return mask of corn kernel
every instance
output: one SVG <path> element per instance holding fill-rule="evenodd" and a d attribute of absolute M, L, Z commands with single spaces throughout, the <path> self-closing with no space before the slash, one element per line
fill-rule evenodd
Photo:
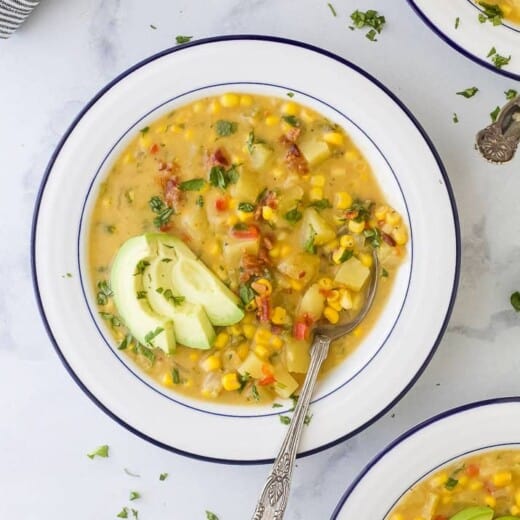
<path fill-rule="evenodd" d="M 444 505 L 449 504 L 453 502 L 453 497 L 449 495 L 444 495 L 442 498 L 442 502 Z"/>
<path fill-rule="evenodd" d="M 353 304 L 352 297 L 350 293 L 347 289 L 345 289 L 341 291 L 341 294 L 340 301 L 341 307 L 345 310 L 349 310 L 353 308 Z"/>
<path fill-rule="evenodd" d="M 132 160 L 132 155 L 130 153 L 126 153 L 123 158 L 124 165 L 125 164 L 127 164 L 131 162 Z"/>
<path fill-rule="evenodd" d="M 459 487 L 463 487 L 467 485 L 469 480 L 469 477 L 466 475 L 461 475 L 458 479 L 458 485 Z"/>
<path fill-rule="evenodd" d="M 199 101 L 198 101 L 193 104 L 193 109 L 194 113 L 199 113 L 202 111 L 203 107 L 203 103 Z"/>
<path fill-rule="evenodd" d="M 318 187 L 323 187 L 325 186 L 325 182 L 326 180 L 324 175 L 312 175 L 310 178 L 310 182 L 311 186 Z"/>
<path fill-rule="evenodd" d="M 336 302 L 340 301 L 340 298 L 341 294 L 339 290 L 334 289 L 329 292 L 327 298 L 327 302 Z"/>
<path fill-rule="evenodd" d="M 340 302 L 338 301 L 328 301 L 328 306 L 339 312 L 340 311 L 342 310 L 342 307 Z"/>
<path fill-rule="evenodd" d="M 254 213 L 250 212 L 246 212 L 239 210 L 238 209 L 237 214 L 238 220 L 241 222 L 247 222 L 253 219 L 254 217 Z"/>
<path fill-rule="evenodd" d="M 218 114 L 221 110 L 221 106 L 219 102 L 215 100 L 214 100 L 210 103 L 209 108 L 209 110 L 211 114 Z"/>
<path fill-rule="evenodd" d="M 359 159 L 359 155 L 357 151 L 353 149 L 352 149 L 345 151 L 344 157 L 349 161 L 355 161 Z"/>
<path fill-rule="evenodd" d="M 193 129 L 187 129 L 184 134 L 185 139 L 189 141 L 193 140 L 195 134 L 194 133 Z"/>
<path fill-rule="evenodd" d="M 262 209 L 262 216 L 264 220 L 271 220 L 274 218 L 275 214 L 274 210 L 269 206 L 263 206 Z"/>
<path fill-rule="evenodd" d="M 345 248 L 350 249 L 354 248 L 354 238 L 350 235 L 344 235 L 340 237 L 340 245 Z"/>
<path fill-rule="evenodd" d="M 171 373 L 169 372 L 165 372 L 162 378 L 162 384 L 165 386 L 169 387 L 173 387 L 173 378 Z"/>
<path fill-rule="evenodd" d="M 469 488 L 471 491 L 475 491 L 480 490 L 483 486 L 483 485 L 482 481 L 478 480 L 475 480 L 471 482 L 470 481 Z"/>
<path fill-rule="evenodd" d="M 335 264 L 339 264 L 342 263 L 342 259 L 347 249 L 343 247 L 339 247 L 334 251 L 332 255 L 332 259 Z"/>
<path fill-rule="evenodd" d="M 484 497 L 484 503 L 490 507 L 493 508 L 496 506 L 496 499 L 491 495 L 486 495 L 486 497 Z"/>
<path fill-rule="evenodd" d="M 408 239 L 408 237 L 406 229 L 402 226 L 399 226 L 393 229 L 391 234 L 397 245 L 405 245 Z"/>
<path fill-rule="evenodd" d="M 254 338 L 255 343 L 260 344 L 268 344 L 272 334 L 271 333 L 270 331 L 264 328 L 258 328 L 256 331 Z"/>
<path fill-rule="evenodd" d="M 270 295 L 272 292 L 272 285 L 270 281 L 268 279 L 264 278 L 260 278 L 251 284 L 252 288 L 259 294 L 264 295 Z"/>
<path fill-rule="evenodd" d="M 329 306 L 327 306 L 323 312 L 324 317 L 331 323 L 334 324 L 338 322 L 339 320 L 339 315 L 338 311 L 333 308 Z"/>
<path fill-rule="evenodd" d="M 309 194 L 309 198 L 314 201 L 315 200 L 322 200 L 323 198 L 323 188 L 319 187 L 314 187 L 310 189 Z"/>
<path fill-rule="evenodd" d="M 323 251 L 327 254 L 332 253 L 334 249 L 336 249 L 340 244 L 339 240 L 335 239 L 327 243 L 323 246 Z"/>
<path fill-rule="evenodd" d="M 303 284 L 301 281 L 293 279 L 290 280 L 291 288 L 296 291 L 301 291 L 303 288 Z"/>
<path fill-rule="evenodd" d="M 235 198 L 229 198 L 228 201 L 228 208 L 231 209 L 236 209 L 238 205 L 238 200 Z M 233 160 L 234 165 L 237 162 Z"/>
<path fill-rule="evenodd" d="M 402 514 L 398 513 L 394 514 L 390 517 L 390 520 L 405 520 L 405 518 Z"/>
<path fill-rule="evenodd" d="M 348 228 L 350 232 L 357 234 L 358 234 L 362 233 L 365 228 L 365 221 L 357 222 L 354 220 L 350 220 L 348 224 Z"/>
<path fill-rule="evenodd" d="M 289 255 L 290 254 L 292 249 L 290 245 L 286 244 L 283 244 L 280 251 L 280 256 L 283 258 Z"/>
<path fill-rule="evenodd" d="M 225 332 L 222 332 L 218 333 L 213 344 L 213 347 L 220 349 L 224 348 L 228 343 L 230 338 L 229 334 Z"/>
<path fill-rule="evenodd" d="M 318 280 L 318 284 L 319 288 L 324 290 L 328 290 L 332 289 L 333 285 L 333 280 L 329 277 L 323 277 Z"/>
<path fill-rule="evenodd" d="M 155 130 L 155 134 L 165 133 L 166 129 L 166 126 L 164 125 L 159 125 Z"/>
<path fill-rule="evenodd" d="M 352 204 L 352 199 L 351 195 L 347 192 L 337 192 L 335 196 L 335 204 L 336 208 L 341 209 L 345 209 L 349 208 Z"/>
<path fill-rule="evenodd" d="M 278 258 L 280 255 L 280 250 L 279 246 L 274 246 L 268 253 L 271 258 Z"/>
<path fill-rule="evenodd" d="M 249 95 L 241 95 L 240 98 L 240 105 L 244 107 L 248 107 L 252 105 L 253 103 L 253 98 Z"/>
<path fill-rule="evenodd" d="M 282 339 L 278 336 L 273 335 L 270 342 L 273 347 L 274 348 L 278 350 L 281 349 L 284 343 Z"/>
<path fill-rule="evenodd" d="M 372 266 L 373 262 L 373 256 L 368 253 L 359 253 L 358 258 L 362 264 L 369 268 Z"/>
<path fill-rule="evenodd" d="M 394 210 L 393 210 L 385 215 L 385 222 L 393 226 L 398 225 L 401 220 L 401 216 Z"/>
<path fill-rule="evenodd" d="M 249 347 L 248 343 L 244 343 L 246 342 L 242 343 L 237 347 L 237 353 L 241 360 L 243 360 L 248 356 L 249 352 Z"/>
<path fill-rule="evenodd" d="M 306 123 L 309 124 L 315 121 L 315 118 L 311 113 L 304 109 L 303 111 L 302 109 L 301 116 L 302 120 Z"/>
<path fill-rule="evenodd" d="M 237 336 L 241 335 L 242 331 L 242 329 L 240 325 L 236 324 L 228 327 L 227 328 L 228 333 L 233 336 Z"/>
<path fill-rule="evenodd" d="M 105 207 L 110 207 L 112 205 L 112 201 L 111 198 L 105 197 L 102 200 L 102 205 Z"/>
<path fill-rule="evenodd" d="M 198 352 L 191 352 L 189 356 L 190 361 L 195 362 L 199 360 L 201 356 L 202 355 Z"/>
<path fill-rule="evenodd" d="M 208 250 L 211 255 L 214 256 L 220 253 L 220 246 L 218 242 L 213 242 L 209 248 Z"/>
<path fill-rule="evenodd" d="M 220 102 L 222 106 L 228 108 L 232 108 L 238 106 L 240 100 L 238 95 L 230 93 L 229 93 L 222 95 L 220 98 Z"/>
<path fill-rule="evenodd" d="M 279 119 L 277 116 L 273 115 L 268 115 L 265 120 L 265 124 L 268 126 L 274 126 L 278 124 L 279 123 Z"/>
<path fill-rule="evenodd" d="M 361 326 L 357 326 L 352 332 L 353 336 L 357 338 L 360 338 L 363 334 L 364 330 Z"/>
<path fill-rule="evenodd" d="M 504 487 L 512 482 L 512 473 L 509 471 L 502 471 L 494 474 L 492 478 L 493 484 L 497 487 Z"/>
<path fill-rule="evenodd" d="M 265 359 L 269 357 L 270 353 L 270 351 L 267 346 L 261 344 L 257 344 L 254 349 L 255 354 L 262 359 Z"/>
<path fill-rule="evenodd" d="M 297 105 L 293 102 L 287 102 L 282 105 L 281 109 L 283 114 L 286 115 L 296 115 L 298 111 L 298 109 Z"/>
<path fill-rule="evenodd" d="M 170 127 L 170 132 L 177 134 L 178 134 L 182 133 L 183 129 L 184 128 L 177 124 L 172 124 Z"/>
<path fill-rule="evenodd" d="M 336 146 L 342 146 L 344 143 L 344 139 L 343 135 L 339 132 L 326 132 L 322 137 L 323 141 Z"/>
<path fill-rule="evenodd" d="M 513 505 L 510 509 L 510 513 L 515 516 L 519 516 L 520 514 L 520 507 Z"/>
<path fill-rule="evenodd" d="M 222 376 L 221 381 L 223 388 L 227 391 L 233 391 L 238 390 L 241 386 L 236 373 L 232 372 L 233 373 L 229 373 Z"/>
<path fill-rule="evenodd" d="M 379 221 L 385 220 L 387 214 L 389 209 L 387 206 L 382 205 L 377 207 L 374 212 L 375 218 Z"/>
<path fill-rule="evenodd" d="M 231 227 L 237 224 L 239 220 L 238 216 L 236 215 L 230 215 L 226 220 L 226 224 Z"/>
<path fill-rule="evenodd" d="M 221 367 L 221 360 L 219 355 L 218 354 L 209 355 L 206 359 L 201 362 L 201 367 L 204 371 L 208 372 L 220 369 Z"/>
<path fill-rule="evenodd" d="M 245 323 L 242 328 L 243 328 L 243 332 L 244 336 L 248 339 L 252 339 L 254 337 L 256 329 L 254 326 L 248 323 Z"/>
<path fill-rule="evenodd" d="M 287 317 L 287 313 L 285 309 L 282 307 L 278 306 L 273 309 L 272 317 L 271 315 L 271 321 L 275 324 L 281 325 L 285 323 Z"/>

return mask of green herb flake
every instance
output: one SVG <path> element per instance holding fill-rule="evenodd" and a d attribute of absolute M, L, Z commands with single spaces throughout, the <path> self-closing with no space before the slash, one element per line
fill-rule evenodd
<path fill-rule="evenodd" d="M 289 425 L 291 421 L 291 418 L 288 416 L 280 415 L 279 418 L 280 422 L 284 425 Z"/>
<path fill-rule="evenodd" d="M 144 136 L 149 130 L 149 126 L 146 126 L 142 128 L 138 131 Z"/>
<path fill-rule="evenodd" d="M 296 116 L 292 115 L 284 115 L 283 117 L 282 115 L 282 120 L 288 124 L 293 127 L 298 127 L 300 126 L 300 122 Z"/>
<path fill-rule="evenodd" d="M 94 450 L 86 454 L 88 458 L 93 459 L 96 457 L 107 458 L 109 457 L 109 446 L 107 445 L 104 445 L 100 446 Z"/>
<path fill-rule="evenodd" d="M 453 113 L 452 121 L 455 123 L 458 123 L 459 121 L 458 115 L 455 113 Z"/>
<path fill-rule="evenodd" d="M 483 23 L 489 20 L 494 26 L 500 25 L 504 16 L 502 9 L 496 4 L 492 4 L 482 1 L 477 2 L 483 8 L 483 13 L 479 14 L 478 18 L 481 23 Z"/>
<path fill-rule="evenodd" d="M 219 520 L 218 516 L 214 513 L 210 511 L 207 510 L 205 511 L 206 515 L 206 519 L 209 520 Z"/>
<path fill-rule="evenodd" d="M 455 22 L 455 29 L 458 29 L 460 25 L 460 17 L 456 17 Z"/>
<path fill-rule="evenodd" d="M 490 113 L 490 117 L 493 123 L 494 122 L 496 121 L 499 114 L 501 110 L 502 109 L 498 106 Z"/>
<path fill-rule="evenodd" d="M 138 353 L 144 357 L 153 365 L 155 361 L 156 356 L 152 349 L 140 344 L 138 344 L 138 348 L 137 349 Z M 149 345 L 153 346 L 150 342 Z"/>
<path fill-rule="evenodd" d="M 129 496 L 129 500 L 132 501 L 139 499 L 141 496 L 139 492 L 135 491 L 131 491 Z"/>
<path fill-rule="evenodd" d="M 108 303 L 108 299 L 113 295 L 113 291 L 112 291 L 109 283 L 106 279 L 98 282 L 97 286 L 98 290 L 96 298 L 98 305 L 105 305 Z"/>
<path fill-rule="evenodd" d="M 152 211 L 157 215 L 154 219 L 153 222 L 156 227 L 160 228 L 164 226 L 169 223 L 171 217 L 174 213 L 174 210 L 168 206 L 166 204 L 159 196 L 153 196 L 149 201 L 149 205 Z"/>
<path fill-rule="evenodd" d="M 313 417 L 312 413 L 311 415 L 307 414 L 304 419 L 304 425 L 308 426 L 310 423 Z"/>
<path fill-rule="evenodd" d="M 290 98 L 292 98 L 296 95 L 292 92 L 287 92 L 286 95 Z"/>
<path fill-rule="evenodd" d="M 337 13 L 334 7 L 331 3 L 329 3 L 327 4 L 331 12 L 334 17 L 337 17 Z"/>
<path fill-rule="evenodd" d="M 489 57 L 493 56 L 497 52 L 495 47 L 493 46 L 490 50 L 487 55 L 487 57 Z"/>
<path fill-rule="evenodd" d="M 121 342 L 118 347 L 118 350 L 124 350 L 131 344 L 133 340 L 133 336 L 130 334 L 126 334 L 122 341 Z"/>
<path fill-rule="evenodd" d="M 236 122 L 234 122 L 223 120 L 218 120 L 215 124 L 215 131 L 219 137 L 224 137 L 229 136 L 233 134 L 237 131 L 238 125 Z"/>
<path fill-rule="evenodd" d="M 279 403 L 273 403 L 272 408 L 279 408 L 283 407 L 283 405 Z"/>
<path fill-rule="evenodd" d="M 111 313 L 105 312 L 99 312 L 100 316 L 105 320 L 109 322 L 112 327 L 117 327 L 121 326 L 121 320 L 115 315 Z"/>
<path fill-rule="evenodd" d="M 458 93 L 455 94 L 460 95 L 466 98 L 470 98 L 474 96 L 479 90 L 477 87 L 473 86 L 474 87 L 466 88 L 465 90 L 457 92 Z"/>
<path fill-rule="evenodd" d="M 238 165 L 232 165 L 227 171 L 221 166 L 213 166 L 210 171 L 209 177 L 209 181 L 212 186 L 217 187 L 222 189 L 226 189 L 229 184 L 233 184 L 237 182 L 239 178 Z"/>
<path fill-rule="evenodd" d="M 458 480 L 452 477 L 449 477 L 445 484 L 445 488 L 449 490 L 453 490 L 458 484 Z"/>
<path fill-rule="evenodd" d="M 144 338 L 146 343 L 152 345 L 152 343 L 153 339 L 163 332 L 165 330 L 161 327 L 157 327 L 156 329 L 147 333 Z"/>
<path fill-rule="evenodd" d="M 178 44 L 182 44 L 190 42 L 192 40 L 193 36 L 189 36 L 177 35 L 175 38 L 176 43 Z"/>
<path fill-rule="evenodd" d="M 321 210 L 329 208 L 332 208 L 332 205 L 329 200 L 325 198 L 326 199 L 316 200 L 312 201 L 309 205 L 309 207 L 312 207 Z"/>
<path fill-rule="evenodd" d="M 252 154 L 254 150 L 255 145 L 260 144 L 265 144 L 264 140 L 257 139 L 255 135 L 254 130 L 251 130 L 248 135 L 248 137 L 246 141 L 246 144 L 249 154 Z"/>
<path fill-rule="evenodd" d="M 116 230 L 116 226 L 114 225 L 106 225 L 105 227 L 105 231 L 110 234 L 114 234 Z"/>
<path fill-rule="evenodd" d="M 284 219 L 291 223 L 295 223 L 302 219 L 303 214 L 302 213 L 298 208 L 294 208 L 286 213 L 285 212 Z"/>
<path fill-rule="evenodd" d="M 154 24 L 150 24 L 149 27 L 154 30 L 158 29 L 157 28 Z"/>
<path fill-rule="evenodd" d="M 254 383 L 251 388 L 251 390 L 252 396 L 255 401 L 259 401 L 260 399 L 260 395 L 258 391 L 257 387 Z"/>
<path fill-rule="evenodd" d="M 161 481 L 165 481 L 168 478 L 169 474 L 167 473 L 161 473 L 159 477 L 160 482 Z"/>
<path fill-rule="evenodd" d="M 513 89 L 510 89 L 504 92 L 504 93 L 507 100 L 511 100 L 517 97 L 518 93 L 517 91 Z"/>
<path fill-rule="evenodd" d="M 124 507 L 116 516 L 118 517 L 116 518 L 122 518 L 127 519 L 128 517 L 128 508 Z"/>
<path fill-rule="evenodd" d="M 501 68 L 509 63 L 511 59 L 511 55 L 507 57 L 498 54 L 495 47 L 492 47 L 489 52 L 487 56 L 487 57 L 491 57 L 491 61 L 492 61 L 496 68 L 501 69 Z"/>
<path fill-rule="evenodd" d="M 200 208 L 203 208 L 204 206 L 204 199 L 202 195 L 199 195 L 196 200 L 195 204 Z"/>
<path fill-rule="evenodd" d="M 64 275 L 62 275 L 62 278 L 72 278 L 72 274 L 69 272 L 68 272 Z"/>
<path fill-rule="evenodd" d="M 136 268 L 136 269 L 134 273 L 134 276 L 140 275 L 144 273 L 144 270 L 151 264 L 146 260 L 141 260 L 137 263 Z"/>
<path fill-rule="evenodd" d="M 172 379 L 174 384 L 180 384 L 181 382 L 180 374 L 178 369 L 175 366 L 172 370 Z"/>
<path fill-rule="evenodd" d="M 381 233 L 378 228 L 371 228 L 363 230 L 363 233 L 367 243 L 373 247 L 373 248 L 377 248 L 380 247 L 382 242 Z"/>
<path fill-rule="evenodd" d="M 244 304 L 245 305 L 249 304 L 255 297 L 255 293 L 253 289 L 248 285 L 242 284 L 244 285 L 240 285 L 239 290 L 239 295 L 241 300 Z"/>
<path fill-rule="evenodd" d="M 206 185 L 206 181 L 204 179 L 200 178 L 194 178 L 180 183 L 179 188 L 182 191 L 200 191 Z"/>
<path fill-rule="evenodd" d="M 353 251 L 348 249 L 344 251 L 339 260 L 340 263 L 343 263 L 350 259 L 353 255 Z"/>
<path fill-rule="evenodd" d="M 131 511 L 133 518 L 137 520 L 139 515 L 138 511 L 134 509 L 131 509 Z"/>
<path fill-rule="evenodd" d="M 239 210 L 246 213 L 251 213 L 255 211 L 256 207 L 256 205 L 246 202 L 240 202 L 238 205 L 238 210 Z"/>
<path fill-rule="evenodd" d="M 367 27 L 371 28 L 365 35 L 370 41 L 377 41 L 376 35 L 380 34 L 386 22 L 385 17 L 381 15 L 375 10 L 368 10 L 364 12 L 357 10 L 352 13 L 350 17 L 355 27 L 349 27 L 353 30 L 355 28 L 361 29 Z"/>
<path fill-rule="evenodd" d="M 371 41 L 378 41 L 376 37 L 377 35 L 377 33 L 375 29 L 370 29 L 366 34 L 365 36 Z"/>
<path fill-rule="evenodd" d="M 140 478 L 140 475 L 132 472 L 129 469 L 125 468 L 124 467 L 124 472 L 128 475 L 132 477 Z"/>
<path fill-rule="evenodd" d="M 309 235 L 304 245 L 304 250 L 309 253 L 312 254 L 316 254 L 315 238 L 317 234 L 312 225 L 309 225 Z"/>
<path fill-rule="evenodd" d="M 516 312 L 520 312 L 520 293 L 519 291 L 515 291 L 515 292 L 511 294 L 510 301 L 511 304 L 513 308 Z"/>
<path fill-rule="evenodd" d="M 381 277 L 385 278 L 389 277 L 389 273 L 388 272 L 386 268 L 385 270 L 384 266 L 381 270 Z"/>

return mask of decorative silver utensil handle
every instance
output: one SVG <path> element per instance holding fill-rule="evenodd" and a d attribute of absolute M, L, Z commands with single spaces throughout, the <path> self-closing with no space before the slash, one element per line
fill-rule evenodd
<path fill-rule="evenodd" d="M 282 520 L 288 502 L 292 472 L 300 439 L 319 371 L 323 362 L 327 356 L 331 339 L 325 336 L 317 334 L 310 351 L 311 357 L 309 369 L 297 402 L 289 428 L 278 455 L 275 460 L 262 492 L 253 516 L 251 520 Z"/>

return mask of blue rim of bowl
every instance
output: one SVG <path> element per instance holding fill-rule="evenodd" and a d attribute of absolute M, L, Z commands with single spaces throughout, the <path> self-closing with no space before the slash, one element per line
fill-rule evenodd
<path fill-rule="evenodd" d="M 440 413 L 426 420 L 411 428 L 393 441 L 388 445 L 368 463 L 351 485 L 347 489 L 340 500 L 331 516 L 330 520 L 337 520 L 340 513 L 350 496 L 365 477 L 386 455 L 403 442 L 414 435 L 433 424 L 455 415 L 486 406 L 491 406 L 510 403 L 520 403 L 520 396 L 512 396 L 510 397 L 502 397 L 479 401 L 459 406 Z M 473 451 L 488 448 L 484 446 Z M 465 455 L 461 454 L 454 459 Z M 427 472 L 421 479 L 426 475 L 431 472 Z M 431 471 L 436 470 L 434 467 Z"/>
<path fill-rule="evenodd" d="M 414 0 L 406 0 L 410 6 L 424 23 L 446 43 L 470 60 L 496 73 L 518 81 L 520 78 L 520 74 L 514 73 L 502 68 L 499 69 L 492 64 L 486 61 L 482 58 L 470 52 L 457 43 L 438 28 L 418 6 Z M 503 25 L 508 28 L 511 29 L 508 25 Z"/>
<path fill-rule="evenodd" d="M 443 323 L 428 355 L 419 369 L 400 393 L 381 411 L 365 423 L 347 434 L 313 449 L 298 454 L 298 459 L 318 453 L 334 446 L 354 436 L 374 423 L 391 409 L 411 389 L 434 355 L 447 327 L 453 308 L 459 283 L 461 260 L 461 244 L 459 218 L 453 191 L 447 173 L 439 155 L 432 142 L 416 118 L 398 97 L 378 80 L 357 65 L 331 52 L 304 42 L 273 36 L 240 34 L 200 39 L 186 44 L 161 51 L 139 62 L 122 73 L 100 90 L 86 105 L 71 124 L 58 144 L 45 171 L 36 199 L 31 232 L 31 272 L 37 305 L 45 328 L 59 358 L 75 382 L 92 401 L 111 418 L 132 433 L 159 447 L 177 454 L 208 462 L 237 465 L 269 464 L 273 462 L 274 458 L 253 460 L 238 460 L 210 457 L 185 451 L 163 443 L 143 433 L 121 419 L 103 404 L 84 384 L 69 365 L 56 340 L 46 317 L 39 289 L 36 267 L 35 247 L 38 218 L 43 194 L 54 164 L 62 148 L 72 132 L 83 117 L 107 91 L 133 72 L 154 61 L 172 53 L 196 46 L 227 41 L 262 41 L 290 45 L 308 50 L 334 60 L 359 74 L 382 90 L 408 117 L 426 143 L 436 162 L 443 179 L 450 202 L 454 223 L 456 254 L 456 262 L 451 295 Z"/>

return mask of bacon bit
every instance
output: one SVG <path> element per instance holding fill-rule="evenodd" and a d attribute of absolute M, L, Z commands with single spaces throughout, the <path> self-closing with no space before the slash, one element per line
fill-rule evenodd
<path fill-rule="evenodd" d="M 185 232 L 181 232 L 180 235 L 181 238 L 183 242 L 187 242 L 189 243 L 192 239 L 192 238 L 189 234 Z"/>
<path fill-rule="evenodd" d="M 345 217 L 348 219 L 353 219 L 357 218 L 358 214 L 358 211 L 348 211 L 345 213 Z"/>
<path fill-rule="evenodd" d="M 247 253 L 242 256 L 240 266 L 240 281 L 244 283 L 254 276 L 262 276 L 268 268 L 271 259 L 265 254 L 261 254 L 264 248 L 260 248 L 258 256 Z"/>
<path fill-rule="evenodd" d="M 227 211 L 229 207 L 229 201 L 227 197 L 220 197 L 215 200 L 215 206 L 218 211 Z"/>
<path fill-rule="evenodd" d="M 305 277 L 306 275 L 306 271 L 301 271 L 298 275 L 298 279 L 301 279 Z"/>
<path fill-rule="evenodd" d="M 151 155 L 152 154 L 156 154 L 159 150 L 160 149 L 158 144 L 155 143 L 151 146 L 150 150 Z"/>
<path fill-rule="evenodd" d="M 164 198 L 167 205 L 172 208 L 176 209 L 182 198 L 182 192 L 179 188 L 179 181 L 177 177 L 169 177 L 163 185 Z"/>
<path fill-rule="evenodd" d="M 159 171 L 163 171 L 165 170 L 169 172 L 173 171 L 173 167 L 172 163 L 167 163 L 163 161 L 159 161 L 158 165 L 158 169 Z"/>
<path fill-rule="evenodd" d="M 259 379 L 259 384 L 263 386 L 271 384 L 275 382 L 275 378 L 273 373 L 270 368 L 267 364 L 263 364 L 261 368 L 261 370 L 265 377 L 260 380 Z"/>
<path fill-rule="evenodd" d="M 220 166 L 227 167 L 230 163 L 224 152 L 221 148 L 217 148 L 214 152 L 207 152 L 205 160 L 206 166 L 209 168 L 216 166 Z"/>
<path fill-rule="evenodd" d="M 479 467 L 475 464 L 469 464 L 466 469 L 466 474 L 470 477 L 475 477 L 479 475 Z"/>
<path fill-rule="evenodd" d="M 270 299 L 268 295 L 258 296 L 255 299 L 257 305 L 257 316 L 260 321 L 265 323 L 270 321 L 271 313 L 271 304 Z"/>
<path fill-rule="evenodd" d="M 236 226 L 232 228 L 231 233 L 232 236 L 239 239 L 255 239 L 260 236 L 260 232 L 255 225 L 249 224 L 251 225 L 247 225 L 239 227 Z"/>
<path fill-rule="evenodd" d="M 381 236 L 384 242 L 393 247 L 397 246 L 395 241 L 391 236 L 384 232 L 381 232 Z"/>
<path fill-rule="evenodd" d="M 432 519 L 435 520 L 449 520 L 447 519 L 449 518 L 444 515 L 437 515 Z"/>
<path fill-rule="evenodd" d="M 271 235 L 267 236 L 264 236 L 262 240 L 263 245 L 264 245 L 267 250 L 271 250 L 274 246 L 274 244 L 275 238 Z"/>
<path fill-rule="evenodd" d="M 301 128 L 295 127 L 293 127 L 283 135 L 280 138 L 280 142 L 285 145 L 289 145 L 294 144 L 296 143 L 301 133 Z"/>
<path fill-rule="evenodd" d="M 302 175 L 308 173 L 308 166 L 307 162 L 297 145 L 293 143 L 289 147 L 287 151 L 284 159 L 288 167 L 293 170 Z"/>
<path fill-rule="evenodd" d="M 167 223 L 165 224 L 164 224 L 159 228 L 161 232 L 167 232 L 171 230 L 172 228 L 172 227 L 171 223 Z"/>
<path fill-rule="evenodd" d="M 296 339 L 303 340 L 308 339 L 310 333 L 310 329 L 313 322 L 312 318 L 306 313 L 304 315 L 297 319 L 294 325 L 293 331 L 293 335 Z"/>
<path fill-rule="evenodd" d="M 281 335 L 285 329 L 280 325 L 271 324 L 271 332 L 276 335 Z"/>
<path fill-rule="evenodd" d="M 258 202 L 256 209 L 254 213 L 254 219 L 258 221 L 258 220 L 262 219 L 262 207 L 267 206 L 273 209 L 277 209 L 278 205 L 277 193 L 271 190 L 267 190 L 262 197 Z"/>

